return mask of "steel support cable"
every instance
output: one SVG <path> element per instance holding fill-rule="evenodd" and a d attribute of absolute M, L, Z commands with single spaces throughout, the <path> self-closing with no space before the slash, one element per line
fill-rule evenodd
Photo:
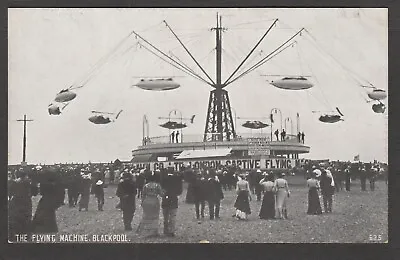
<path fill-rule="evenodd" d="M 345 68 L 336 60 L 332 56 L 328 56 L 337 64 L 338 64 L 340 68 L 342 68 L 345 73 L 345 75 L 347 77 L 351 80 L 355 82 L 358 86 L 359 85 L 363 87 L 367 87 L 360 83 L 363 80 L 357 79 L 356 75 L 352 75 L 351 73 L 346 73 L 347 72 Z M 318 52 L 322 55 L 325 55 L 326 53 L 322 51 L 316 43 L 310 41 L 316 48 Z M 358 94 L 362 97 L 365 102 L 369 102 L 359 91 Z M 373 88 L 375 88 L 372 84 L 367 81 L 372 87 Z"/>
<path fill-rule="evenodd" d="M 201 78 L 199 74 L 197 73 L 191 68 L 186 64 L 178 57 L 174 54 L 175 53 L 170 52 L 170 55 L 177 59 L 182 64 L 184 65 L 186 69 L 199 78 Z"/>
<path fill-rule="evenodd" d="M 142 45 L 142 47 L 148 51 L 162 60 L 167 63 L 171 65 L 185 73 L 192 77 L 201 81 L 209 85 L 211 85 L 211 84 L 200 77 L 198 77 L 195 75 L 194 75 L 189 71 L 185 70 L 186 68 L 183 69 L 172 63 L 168 61 L 162 57 L 158 55 L 158 54 L 146 47 L 147 46 Z"/>
<path fill-rule="evenodd" d="M 273 51 L 250 68 L 246 71 L 241 74 L 229 82 L 226 83 L 226 85 L 228 85 L 239 79 L 244 76 L 261 66 L 266 62 L 268 61 L 268 58 L 275 54 L 275 53 L 293 39 L 305 29 L 303 28 L 295 34 Z M 278 54 L 281 52 L 279 51 L 277 54 Z M 285 48 L 287 48 L 286 46 Z"/>
<path fill-rule="evenodd" d="M 244 76 L 245 76 L 258 68 L 270 60 L 275 57 L 288 48 L 293 46 L 296 42 L 295 42 L 285 47 L 281 50 L 276 53 L 275 53 L 277 49 L 272 52 L 265 57 L 260 61 L 254 65 L 246 71 L 241 74 L 234 79 L 227 83 L 227 85 L 228 85 L 239 79 Z M 280 47 L 278 49 L 282 47 L 280 45 Z"/>
<path fill-rule="evenodd" d="M 372 87 L 374 87 L 374 85 L 367 80 L 362 77 L 351 70 L 342 64 L 332 55 L 319 45 L 317 40 L 309 31 L 305 29 L 305 30 L 307 33 L 315 43 L 314 45 L 321 51 L 319 52 L 323 52 L 326 54 L 338 64 L 342 69 L 346 71 L 350 74 L 353 74 L 353 76 L 357 76 L 360 79 L 366 82 Z M 361 85 L 363 84 L 358 83 Z"/>
<path fill-rule="evenodd" d="M 275 20 L 268 29 L 262 36 L 257 43 L 251 50 L 239 65 L 223 84 L 224 85 L 232 78 L 241 67 L 248 59 L 261 43 L 265 38 L 270 31 L 275 25 L 278 20 L 279 19 L 275 19 Z"/>
<path fill-rule="evenodd" d="M 165 24 L 172 33 L 174 35 L 185 50 L 190 56 L 196 64 L 202 71 L 206 76 L 212 83 L 214 86 L 215 84 L 215 83 L 212 79 L 208 74 L 197 61 L 186 47 L 175 33 L 164 19 L 164 22 Z"/>
<path fill-rule="evenodd" d="M 88 77 L 81 85 L 83 86 L 85 85 L 92 79 L 100 73 L 101 69 L 108 64 L 113 61 L 114 61 L 121 56 L 125 55 L 128 52 L 136 45 L 131 45 L 133 46 L 130 46 L 121 53 L 117 54 L 116 52 L 115 55 L 111 57 L 106 61 L 104 62 L 102 66 L 95 71 L 90 75 Z"/>
<path fill-rule="evenodd" d="M 149 45 L 158 52 L 160 53 L 165 57 L 172 61 L 172 62 L 176 64 L 183 69 L 186 70 L 186 68 L 181 64 L 175 60 L 173 59 L 162 51 L 149 42 L 141 36 L 135 32 L 133 32 L 136 36 Z M 208 85 L 212 86 L 214 85 L 210 83 L 205 80 L 206 79 L 201 78 L 201 80 L 207 83 Z M 142 43 L 141 46 L 144 46 Z M 192 76 L 194 76 L 190 74 L 191 73 L 188 73 Z M 188 72 L 187 70 L 186 72 Z"/>
<path fill-rule="evenodd" d="M 97 62 L 96 63 L 90 71 L 89 73 L 74 82 L 68 89 L 72 90 L 75 89 L 80 88 L 84 86 L 84 84 L 79 86 L 74 87 L 74 85 L 76 85 L 80 82 L 82 81 L 85 82 L 85 78 L 90 77 L 91 74 L 93 73 L 103 65 L 104 65 L 108 58 L 110 58 L 119 48 L 125 41 L 129 39 L 129 38 L 133 33 L 133 31 L 132 31 L 125 37 L 108 53 L 104 56 Z"/>

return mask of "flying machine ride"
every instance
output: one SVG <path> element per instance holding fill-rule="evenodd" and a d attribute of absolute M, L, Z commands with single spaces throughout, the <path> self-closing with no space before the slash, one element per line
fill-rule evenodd
<path fill-rule="evenodd" d="M 187 124 L 182 121 L 184 120 L 188 120 L 192 125 L 194 122 L 195 115 L 191 115 L 193 116 L 190 118 L 182 118 L 184 117 L 179 118 L 163 117 L 159 117 L 159 119 L 168 119 L 168 121 L 164 123 L 159 125 L 160 126 L 171 130 L 178 129 L 182 129 L 187 127 Z M 180 119 L 180 122 L 174 121 L 170 119 Z"/>
<path fill-rule="evenodd" d="M 324 123 L 335 123 L 341 121 L 345 121 L 340 117 L 344 116 L 338 108 L 336 106 L 336 110 L 337 110 L 339 114 L 329 114 L 321 115 L 318 120 Z"/>
<path fill-rule="evenodd" d="M 133 86 L 137 86 L 137 87 L 145 90 L 158 91 L 164 91 L 176 89 L 180 87 L 180 84 L 175 82 L 172 78 L 169 78 L 165 79 L 142 79 L 137 83 Z"/>
<path fill-rule="evenodd" d="M 269 126 L 269 125 L 263 122 L 256 120 L 254 121 L 247 121 L 241 125 L 244 126 L 242 127 L 253 129 L 261 129 L 266 127 Z"/>
<path fill-rule="evenodd" d="M 383 103 L 379 102 L 378 104 L 373 104 L 372 106 L 372 110 L 376 113 L 384 113 L 386 111 L 386 107 Z"/>
<path fill-rule="evenodd" d="M 111 116 L 115 115 L 115 113 L 103 112 L 96 111 L 92 111 L 92 112 L 94 115 L 90 117 L 89 116 L 89 121 L 95 124 L 107 124 L 113 122 L 118 119 L 119 116 L 123 110 L 121 110 L 116 114 L 115 118 Z"/>
<path fill-rule="evenodd" d="M 368 97 L 373 100 L 379 101 L 385 99 L 387 96 L 387 94 L 385 90 L 375 88 L 374 90 L 373 88 L 373 91 L 368 93 Z"/>
<path fill-rule="evenodd" d="M 64 89 L 59 92 L 56 96 L 55 99 L 56 102 L 68 102 L 76 98 L 77 94 L 73 92 L 68 88 L 69 89 Z"/>
<path fill-rule="evenodd" d="M 62 105 L 64 105 L 61 109 L 60 106 L 62 104 L 52 103 L 48 106 L 48 111 L 49 115 L 60 115 L 62 110 L 66 108 L 65 107 L 70 103 L 64 104 Z"/>
<path fill-rule="evenodd" d="M 281 79 L 273 81 L 270 82 L 270 84 L 276 87 L 281 89 L 292 90 L 302 90 L 312 88 L 314 85 L 304 76 L 295 76 L 293 77 L 285 77 Z"/>

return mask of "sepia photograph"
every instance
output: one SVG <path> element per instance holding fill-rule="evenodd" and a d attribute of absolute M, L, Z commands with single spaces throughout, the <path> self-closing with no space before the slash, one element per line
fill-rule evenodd
<path fill-rule="evenodd" d="M 388 8 L 8 8 L 8 244 L 97 243 L 124 244 L 166 243 L 388 243 Z"/>

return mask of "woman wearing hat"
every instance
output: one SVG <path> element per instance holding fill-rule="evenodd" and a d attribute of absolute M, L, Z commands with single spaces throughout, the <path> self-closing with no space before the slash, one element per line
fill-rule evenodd
<path fill-rule="evenodd" d="M 143 187 L 142 196 L 142 202 L 141 204 L 143 211 L 142 219 L 137 230 L 138 234 L 144 234 L 147 236 L 158 236 L 159 234 L 158 228 L 159 226 L 160 204 L 159 197 L 164 195 L 160 184 L 156 182 L 157 176 L 153 173 L 148 175 L 146 179 L 148 183 Z"/>
<path fill-rule="evenodd" d="M 236 191 L 238 195 L 238 196 L 235 202 L 234 207 L 236 208 L 236 212 L 235 217 L 240 220 L 246 220 L 248 215 L 251 214 L 249 200 L 251 200 L 250 187 L 248 181 L 245 180 L 246 176 L 242 174 L 242 175 L 238 177 L 238 181 L 236 185 Z"/>
<path fill-rule="evenodd" d="M 99 211 L 103 211 L 104 199 L 104 182 L 100 179 L 98 179 L 94 184 L 92 187 L 92 191 L 95 196 L 97 200 L 98 208 Z"/>
<path fill-rule="evenodd" d="M 275 199 L 274 178 L 272 173 L 269 174 L 269 175 L 265 173 L 264 177 L 260 182 L 261 187 L 262 185 L 264 195 L 261 208 L 259 215 L 260 219 L 274 219 L 275 217 Z"/>
<path fill-rule="evenodd" d="M 131 224 L 134 214 L 136 206 L 135 207 L 136 186 L 130 173 L 126 172 L 124 172 L 121 177 L 123 177 L 122 178 L 117 188 L 116 194 L 120 199 L 121 209 L 123 213 L 123 219 L 125 230 L 129 231 L 133 229 L 132 228 Z"/>
<path fill-rule="evenodd" d="M 318 192 L 320 188 L 320 186 L 319 182 L 317 178 L 320 177 L 321 173 L 322 172 L 318 169 L 314 169 L 311 176 L 312 177 L 307 180 L 307 185 L 309 189 L 308 196 L 308 207 L 307 214 L 312 215 L 317 215 L 322 214 L 322 209 L 320 203 Z"/>
<path fill-rule="evenodd" d="M 274 184 L 274 188 L 276 192 L 276 204 L 277 218 L 283 219 L 287 219 L 287 206 L 286 208 L 287 199 L 290 195 L 289 186 L 288 188 L 288 183 L 284 178 L 286 174 L 284 172 L 280 173 L 278 178 L 275 180 Z"/>

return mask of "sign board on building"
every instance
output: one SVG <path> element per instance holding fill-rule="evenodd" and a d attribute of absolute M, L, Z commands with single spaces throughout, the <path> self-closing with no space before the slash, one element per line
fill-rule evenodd
<path fill-rule="evenodd" d="M 269 156 L 270 154 L 270 138 L 268 137 L 261 137 L 257 138 L 248 138 L 248 155 L 251 156 Z"/>

